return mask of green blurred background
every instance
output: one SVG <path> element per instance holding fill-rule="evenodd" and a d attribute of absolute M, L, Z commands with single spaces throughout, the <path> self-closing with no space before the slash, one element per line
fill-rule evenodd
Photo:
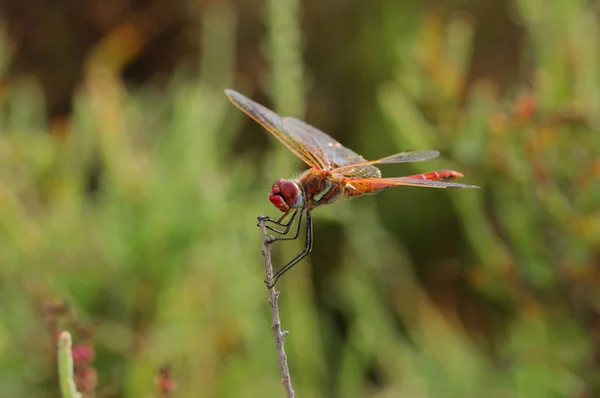
<path fill-rule="evenodd" d="M 375 158 L 410 149 L 440 149 L 443 157 L 429 162 L 381 167 L 387 177 L 450 168 L 465 173 L 464 183 L 482 186 L 480 190 L 440 190 L 405 187 L 314 211 L 314 252 L 280 281 L 280 307 L 293 383 L 298 397 L 574 397 L 600 397 L 600 10 L 596 2 L 580 0 L 375 0 L 371 2 L 299 0 L 136 0 L 39 2 L 38 0 L 0 1 L 3 26 L 0 53 L 0 397 L 57 397 L 56 336 L 61 329 L 73 333 L 78 387 L 89 397 L 283 397 L 270 320 L 256 215 L 279 215 L 266 198 L 273 181 L 305 169 L 286 149 L 227 101 L 223 89 L 233 88 L 280 113 L 305 119 L 366 157 Z M 279 266 L 301 249 L 301 241 L 274 244 L 274 263 Z"/>

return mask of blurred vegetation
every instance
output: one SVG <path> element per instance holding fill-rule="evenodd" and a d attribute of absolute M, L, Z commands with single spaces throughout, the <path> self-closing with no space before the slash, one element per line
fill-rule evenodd
<path fill-rule="evenodd" d="M 74 380 L 83 396 L 283 397 L 264 286 L 256 215 L 277 213 L 266 199 L 271 183 L 304 167 L 266 133 L 227 102 L 222 90 L 230 86 L 284 114 L 304 118 L 370 159 L 407 149 L 440 149 L 444 156 L 431 162 L 384 167 L 387 176 L 451 168 L 465 173 L 466 182 L 482 186 L 478 191 L 405 188 L 316 210 L 314 253 L 281 280 L 281 314 L 294 387 L 298 397 L 600 397 L 600 22 L 597 8 L 586 1 L 434 2 L 428 8 L 415 1 L 380 0 L 363 9 L 351 3 L 271 0 L 259 5 L 241 1 L 164 2 L 116 2 L 108 9 L 81 6 L 74 15 L 87 15 L 92 33 L 67 41 L 81 25 L 66 28 L 62 5 L 46 14 L 47 24 L 27 24 L 26 8 L 5 6 L 7 33 L 0 42 L 0 335 L 0 397 L 58 397 L 57 340 L 62 329 L 73 333 Z M 300 249 L 300 241 L 273 245 L 277 265 Z M 64 57 L 47 58 L 55 39 Z"/>

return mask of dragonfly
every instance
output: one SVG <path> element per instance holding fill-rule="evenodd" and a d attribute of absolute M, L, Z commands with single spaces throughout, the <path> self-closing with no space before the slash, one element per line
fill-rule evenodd
<path fill-rule="evenodd" d="M 266 287 L 272 288 L 282 276 L 311 252 L 313 244 L 312 210 L 320 206 L 368 194 L 375 194 L 385 189 L 397 186 L 410 186 L 440 188 L 480 188 L 473 185 L 467 185 L 449 181 L 463 177 L 462 173 L 451 170 L 436 171 L 402 177 L 384 178 L 380 170 L 374 165 L 426 161 L 440 156 L 438 150 L 418 150 L 399 153 L 375 160 L 367 160 L 360 155 L 347 148 L 322 131 L 296 118 L 280 116 L 262 105 L 231 89 L 226 89 L 225 94 L 234 105 L 263 127 L 283 144 L 295 155 L 311 167 L 297 178 L 279 179 L 275 181 L 269 194 L 269 201 L 284 214 L 276 219 L 265 216 L 258 217 L 259 223 L 264 222 L 267 229 L 278 234 L 280 237 L 271 237 L 268 243 L 283 240 L 295 240 L 299 238 L 303 217 L 306 221 L 305 240 L 304 249 L 274 274 L 272 284 Z M 296 228 L 292 228 L 297 217 Z"/>

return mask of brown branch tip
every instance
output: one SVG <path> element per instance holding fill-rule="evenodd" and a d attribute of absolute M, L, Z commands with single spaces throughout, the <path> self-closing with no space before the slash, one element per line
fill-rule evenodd
<path fill-rule="evenodd" d="M 272 329 L 275 337 L 275 341 L 278 353 L 278 361 L 282 376 L 282 380 L 286 393 L 286 398 L 293 398 L 295 395 L 291 382 L 291 378 L 284 346 L 284 340 L 288 332 L 281 330 L 281 324 L 279 316 L 278 303 L 279 293 L 275 291 L 273 284 L 273 269 L 271 261 L 271 254 L 270 247 L 271 239 L 267 232 L 264 218 L 259 217 L 259 226 L 262 232 L 262 247 L 261 251 L 264 261 L 266 274 L 266 278 L 265 282 L 268 290 L 268 300 L 272 315 Z"/>

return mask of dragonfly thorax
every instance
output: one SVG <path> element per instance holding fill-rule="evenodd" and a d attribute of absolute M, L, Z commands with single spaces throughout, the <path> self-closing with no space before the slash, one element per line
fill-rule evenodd
<path fill-rule="evenodd" d="M 298 184 L 294 180 L 279 179 L 273 184 L 271 194 L 269 195 L 269 199 L 272 204 L 282 212 L 286 212 L 291 208 L 295 208 L 302 207 L 303 203 L 303 197 L 302 192 Z"/>

